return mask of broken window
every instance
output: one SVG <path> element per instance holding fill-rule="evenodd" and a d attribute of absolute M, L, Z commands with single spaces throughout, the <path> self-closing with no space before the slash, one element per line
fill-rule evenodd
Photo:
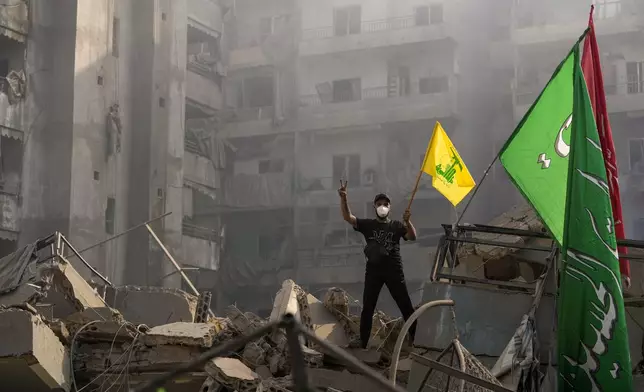
<path fill-rule="evenodd" d="M 439 24 L 443 23 L 443 5 L 441 4 L 430 5 L 430 11 L 429 9 L 430 17 L 430 24 Z"/>
<path fill-rule="evenodd" d="M 360 164 L 360 155 L 355 154 L 353 155 L 337 155 L 333 157 L 333 184 L 339 184 L 340 180 L 344 180 L 348 181 L 348 187 L 357 187 L 361 185 Z"/>
<path fill-rule="evenodd" d="M 361 31 L 361 6 L 358 5 L 336 9 L 334 13 L 334 30 L 335 36 L 344 36 L 352 34 L 359 34 Z"/>
<path fill-rule="evenodd" d="M 112 33 L 112 55 L 115 57 L 119 57 L 119 38 L 120 20 L 114 16 L 113 20 Z"/>
<path fill-rule="evenodd" d="M 258 167 L 259 174 L 274 173 L 280 173 L 284 172 L 285 167 L 285 163 L 283 159 L 271 159 L 267 160 L 260 160 L 258 163 L 259 169 Z"/>
<path fill-rule="evenodd" d="M 112 197 L 108 197 L 105 212 L 105 233 L 112 235 L 115 233 L 115 198 Z"/>
<path fill-rule="evenodd" d="M 411 80 L 409 67 L 405 66 L 398 66 L 392 67 L 390 66 L 388 73 L 388 96 L 407 96 L 411 94 Z"/>
<path fill-rule="evenodd" d="M 243 91 L 245 100 L 250 108 L 268 107 L 273 105 L 273 76 L 257 76 L 245 79 L 243 83 L 244 87 Z"/>
<path fill-rule="evenodd" d="M 628 94 L 637 94 L 644 93 L 644 62 L 627 62 L 626 67 L 627 72 Z"/>
<path fill-rule="evenodd" d="M 361 100 L 361 78 L 355 78 L 353 79 L 349 79 L 339 80 L 333 81 L 333 102 L 347 102 Z"/>
<path fill-rule="evenodd" d="M 441 93 L 449 91 L 449 80 L 447 76 L 441 76 L 439 77 L 435 77 L 421 78 L 419 81 L 419 94 L 432 94 Z"/>
<path fill-rule="evenodd" d="M 415 25 L 418 26 L 424 26 L 429 25 L 430 21 L 430 15 L 429 6 L 420 6 L 415 8 Z"/>
<path fill-rule="evenodd" d="M 629 142 L 629 158 L 630 168 L 632 172 L 639 173 L 644 173 L 644 139 L 630 139 Z"/>

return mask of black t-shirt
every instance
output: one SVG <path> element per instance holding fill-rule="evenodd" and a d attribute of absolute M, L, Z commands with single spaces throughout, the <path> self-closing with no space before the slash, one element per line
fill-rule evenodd
<path fill-rule="evenodd" d="M 369 263 L 401 263 L 400 248 L 400 238 L 406 240 L 405 237 L 407 230 L 402 222 L 395 220 L 390 220 L 383 222 L 376 219 L 358 219 L 354 230 L 362 233 L 367 243 L 364 249 L 365 255 Z"/>

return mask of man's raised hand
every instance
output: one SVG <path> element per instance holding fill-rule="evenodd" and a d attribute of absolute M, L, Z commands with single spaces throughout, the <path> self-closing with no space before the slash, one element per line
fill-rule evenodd
<path fill-rule="evenodd" d="M 341 198 L 345 198 L 347 195 L 347 180 L 344 180 L 344 182 L 341 178 L 340 183 L 340 188 L 338 189 L 338 193 Z"/>

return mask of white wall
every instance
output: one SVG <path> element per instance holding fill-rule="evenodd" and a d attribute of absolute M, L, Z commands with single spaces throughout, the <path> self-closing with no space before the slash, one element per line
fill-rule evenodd
<path fill-rule="evenodd" d="M 443 0 L 328 0 L 324 1 L 314 0 L 302 0 L 300 6 L 302 10 L 302 29 L 304 30 L 329 27 L 333 25 L 333 17 L 335 8 L 357 5 L 361 5 L 361 18 L 363 22 L 375 21 L 380 20 L 414 15 L 414 8 L 422 5 L 443 4 L 448 3 Z M 447 20 L 446 12 L 448 7 L 444 6 L 444 16 Z"/>

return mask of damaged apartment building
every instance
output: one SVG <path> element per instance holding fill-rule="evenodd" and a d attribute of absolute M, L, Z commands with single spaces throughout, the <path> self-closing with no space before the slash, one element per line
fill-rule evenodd
<path fill-rule="evenodd" d="M 488 25 L 482 25 L 483 39 L 473 34 L 483 15 L 494 13 L 473 1 L 470 8 L 447 1 L 355 1 L 271 0 L 267 1 L 237 0 L 226 24 L 227 65 L 225 120 L 219 133 L 228 143 L 232 153 L 224 175 L 225 196 L 219 206 L 221 219 L 226 222 L 227 242 L 220 270 L 222 294 L 261 314 L 270 303 L 262 300 L 285 278 L 290 276 L 312 293 L 337 284 L 360 299 L 365 266 L 361 236 L 341 219 L 337 189 L 342 178 L 348 181 L 350 209 L 358 217 L 373 217 L 372 198 L 381 191 L 391 195 L 394 215 L 399 219 L 406 207 L 435 122 L 441 121 L 474 173 L 493 159 L 495 144 L 484 132 L 493 127 L 494 111 L 512 124 L 511 96 L 506 91 L 506 114 L 486 91 L 492 83 L 487 78 L 473 87 L 461 87 L 491 69 L 486 60 L 474 61 L 475 55 L 484 58 Z M 412 208 L 413 221 L 419 233 L 419 241 L 401 246 L 411 294 L 418 302 L 420 289 L 427 276 L 429 255 L 442 233 L 440 224 L 456 219 L 452 205 L 433 189 L 428 179 L 423 179 Z M 487 219 L 500 211 L 499 206 L 486 206 L 475 214 Z M 508 185 L 501 176 L 489 180 L 491 184 Z M 390 299 L 383 306 L 389 311 L 395 311 Z M 472 27 L 465 28 L 462 21 L 472 18 Z M 474 127 L 478 132 L 473 140 L 469 135 Z"/>
<path fill-rule="evenodd" d="M 224 72 L 221 42 L 224 14 L 228 11 L 215 0 L 6 0 L 0 7 L 0 120 L 1 186 L 0 255 L 5 255 L 22 246 L 57 231 L 64 233 L 79 250 L 98 244 L 86 253 L 95 268 L 118 284 L 160 285 L 180 286 L 174 270 L 162 257 L 163 252 L 150 238 L 144 227 L 109 241 L 131 227 L 162 216 L 150 223 L 170 252 L 193 268 L 214 271 L 219 264 L 219 222 L 214 218 L 199 220 L 198 211 L 212 208 L 220 190 L 219 172 L 223 164 L 215 136 L 216 116 L 223 106 L 222 83 Z"/>
<path fill-rule="evenodd" d="M 226 23 L 227 77 L 225 82 L 226 108 L 219 136 L 227 141 L 228 163 L 223 175 L 224 196 L 217 210 L 226 227 L 226 246 L 220 269 L 222 295 L 261 313 L 265 298 L 285 277 L 291 277 L 312 292 L 339 284 L 359 300 L 362 285 L 364 260 L 361 237 L 342 221 L 336 191 L 342 178 L 348 180 L 350 208 L 356 216 L 371 216 L 373 195 L 384 191 L 392 196 L 394 216 L 403 214 L 435 122 L 440 120 L 478 181 L 567 50 L 587 22 L 590 1 L 545 2 L 523 1 L 466 2 L 430 1 L 354 1 L 271 0 L 267 1 L 237 0 Z M 642 3 L 635 0 L 604 0 L 595 2 L 598 35 L 603 53 L 606 88 L 620 167 L 623 199 L 629 238 L 644 238 L 641 212 L 635 207 L 642 196 L 641 166 L 644 158 L 642 127 L 644 73 L 641 40 Z M 417 302 L 420 289 L 429 272 L 428 261 L 442 231 L 439 224 L 454 222 L 454 209 L 424 178 L 412 206 L 412 217 L 419 234 L 418 242 L 401 246 L 411 292 Z M 467 214 L 466 222 L 487 222 L 521 200 L 498 163 L 492 167 Z M 391 303 L 385 299 L 384 308 L 395 313 Z"/>

